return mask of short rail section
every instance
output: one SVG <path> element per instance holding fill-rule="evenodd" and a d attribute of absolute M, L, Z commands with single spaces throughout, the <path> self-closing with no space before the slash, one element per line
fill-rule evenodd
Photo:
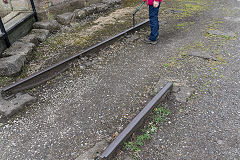
<path fill-rule="evenodd" d="M 55 77 L 59 74 L 64 71 L 69 67 L 70 63 L 77 59 L 81 56 L 86 55 L 90 53 L 99 51 L 99 49 L 104 47 L 112 43 L 124 35 L 127 34 L 131 33 L 139 29 L 149 23 L 149 20 L 147 20 L 130 28 L 110 38 L 91 47 L 84 51 L 79 53 L 51 66 L 28 77 L 12 84 L 3 88 L 2 89 L 2 96 L 6 96 L 17 93 L 26 89 L 29 89 L 37 86 Z"/>
<path fill-rule="evenodd" d="M 135 130 L 138 129 L 143 122 L 144 120 L 147 116 L 154 108 L 157 104 L 158 104 L 166 97 L 168 93 L 170 93 L 173 86 L 173 84 L 172 82 L 168 82 L 153 99 L 146 105 L 143 109 L 128 125 L 117 137 L 105 150 L 100 156 L 101 157 L 95 158 L 98 160 L 111 160 L 111 159 L 114 155 L 117 149 L 122 145 L 124 141 L 128 139 Z"/>

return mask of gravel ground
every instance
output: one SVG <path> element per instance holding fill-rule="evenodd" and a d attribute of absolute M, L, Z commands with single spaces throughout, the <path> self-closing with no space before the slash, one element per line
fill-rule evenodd
<path fill-rule="evenodd" d="M 223 31 L 239 32 L 239 25 L 235 23 L 219 22 L 223 17 L 240 15 L 240 10 L 236 9 L 232 12 L 226 12 L 237 6 L 239 2 L 235 1 L 212 0 L 211 2 L 216 2 L 208 12 L 181 19 L 169 18 L 161 25 L 159 43 L 155 46 L 143 44 L 141 40 L 148 30 L 143 29 L 133 35 L 127 36 L 110 46 L 104 49 L 97 55 L 91 57 L 89 61 L 81 60 L 68 71 L 43 86 L 31 90 L 38 98 L 38 102 L 29 107 L 6 122 L 0 129 L 0 159 L 58 159 L 67 160 L 74 159 L 96 143 L 104 139 L 109 141 L 117 135 L 153 96 L 151 94 L 154 86 L 159 79 L 170 79 L 179 81 L 198 90 L 198 95 L 186 104 L 182 106 L 183 112 L 179 112 L 179 106 L 172 106 L 173 111 L 170 124 L 160 128 L 151 141 L 145 145 L 139 155 L 139 159 L 197 159 L 238 159 L 239 151 L 239 98 L 239 78 L 239 37 L 234 40 L 221 37 L 209 36 L 205 34 L 210 27 L 218 27 Z M 222 62 L 217 62 L 189 56 L 183 56 L 182 53 L 206 48 L 215 53 Z M 123 150 L 118 154 L 118 159 L 123 159 L 129 153 Z M 176 24 L 188 22 L 185 26 Z"/>
<path fill-rule="evenodd" d="M 197 50 L 209 50 L 214 53 L 221 54 L 224 58 L 224 62 L 220 64 L 199 58 L 193 59 L 188 57 L 184 59 L 180 58 L 176 58 L 177 62 L 173 66 L 162 72 L 163 77 L 172 77 L 172 79 L 183 79 L 188 85 L 197 89 L 196 96 L 189 100 L 187 104 L 181 105 L 168 104 L 168 107 L 172 110 L 173 114 L 169 117 L 170 119 L 159 128 L 158 132 L 153 135 L 152 139 L 143 146 L 138 154 L 122 150 L 116 159 L 141 159 L 145 160 L 176 159 L 182 159 L 211 160 L 215 159 L 222 160 L 240 160 L 240 112 L 239 108 L 240 104 L 240 80 L 240 60 L 239 48 L 240 41 L 239 37 L 240 27 L 240 21 L 236 22 L 236 18 L 240 16 L 240 9 L 239 11 L 240 2 L 235 0 L 225 1 L 218 0 L 213 4 L 212 9 L 205 14 L 198 23 L 197 27 L 193 27 L 188 33 L 183 32 L 187 38 L 183 40 L 190 45 L 195 41 L 204 45 L 204 47 L 186 47 L 182 47 L 181 51 L 191 52 Z M 211 29 L 216 29 L 225 32 L 233 31 L 236 35 L 236 39 L 232 40 L 220 40 L 219 37 L 209 37 L 202 31 L 206 31 L 206 26 Z M 234 21 L 229 21 L 230 18 Z"/>

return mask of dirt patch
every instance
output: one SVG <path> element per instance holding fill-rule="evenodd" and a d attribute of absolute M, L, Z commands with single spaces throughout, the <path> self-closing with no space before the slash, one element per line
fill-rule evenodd
<path fill-rule="evenodd" d="M 125 8 L 119 9 L 108 15 L 103 17 L 99 17 L 97 20 L 93 21 L 93 23 L 94 25 L 82 30 L 81 32 L 75 34 L 78 36 L 74 39 L 70 39 L 66 38 L 70 41 L 66 41 L 65 45 L 75 45 L 76 43 L 77 42 L 82 41 L 82 43 L 86 43 L 88 41 L 88 37 L 90 37 L 94 35 L 95 33 L 100 31 L 104 29 L 106 26 L 110 25 L 114 25 L 119 21 L 124 23 L 125 22 L 124 19 L 125 17 L 131 15 L 135 8 L 131 7 L 129 7 Z"/>

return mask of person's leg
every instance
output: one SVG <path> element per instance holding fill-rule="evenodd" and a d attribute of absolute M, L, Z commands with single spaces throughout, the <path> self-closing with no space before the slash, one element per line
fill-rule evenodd
<path fill-rule="evenodd" d="M 149 6 L 149 15 L 150 23 L 151 33 L 149 37 L 150 40 L 152 41 L 156 41 L 159 34 L 159 23 L 158 18 L 160 3 L 159 6 L 156 8 L 152 7 L 154 6 Z"/>

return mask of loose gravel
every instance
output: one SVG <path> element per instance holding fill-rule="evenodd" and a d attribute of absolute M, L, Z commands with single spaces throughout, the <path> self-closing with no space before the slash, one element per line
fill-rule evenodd
<path fill-rule="evenodd" d="M 233 0 L 227 2 L 222 0 L 217 0 L 213 6 L 214 10 L 187 18 L 181 19 L 165 19 L 160 31 L 159 43 L 155 46 L 144 44 L 141 40 L 149 30 L 143 29 L 132 36 L 133 41 L 127 37 L 122 39 L 91 57 L 86 58 L 92 64 L 87 64 L 83 59 L 74 64 L 72 68 L 55 79 L 42 86 L 29 91 L 38 98 L 38 102 L 34 104 L 12 118 L 4 122 L 0 128 L 0 159 L 61 159 L 66 160 L 75 159 L 85 151 L 104 139 L 111 141 L 145 105 L 153 97 L 152 92 L 159 79 L 176 81 L 198 90 L 197 96 L 186 104 L 181 106 L 184 112 L 179 111 L 179 105 L 168 104 L 174 112 L 169 121 L 168 125 L 164 125 L 154 137 L 151 142 L 145 145 L 139 155 L 140 159 L 196 159 L 210 159 L 225 158 L 235 159 L 239 154 L 239 78 L 239 38 L 227 40 L 222 37 L 207 37 L 205 34 L 216 19 L 222 16 L 223 3 L 226 7 L 237 6 L 237 2 Z M 218 55 L 218 62 L 195 57 L 189 57 L 184 53 L 197 49 L 210 49 Z M 229 31 L 240 32 L 237 23 L 228 24 L 218 22 L 219 28 Z M 186 21 L 190 24 L 179 30 L 174 26 L 182 21 Z M 116 158 L 120 159 L 129 156 L 127 151 L 121 150 Z"/>

